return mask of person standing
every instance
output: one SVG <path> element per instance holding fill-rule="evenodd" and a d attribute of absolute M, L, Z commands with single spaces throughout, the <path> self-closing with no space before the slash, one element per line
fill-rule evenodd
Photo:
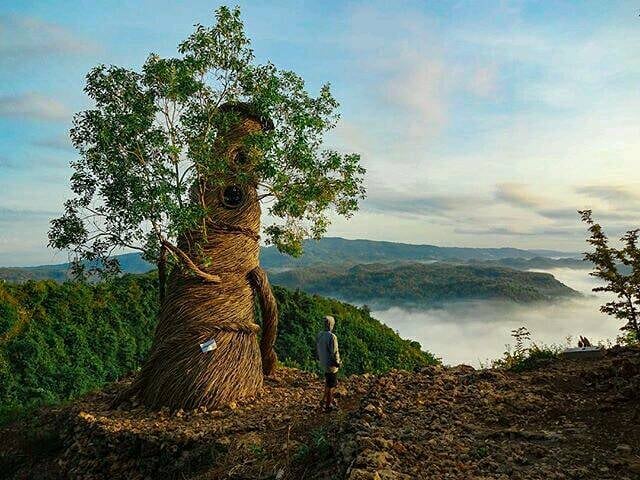
<path fill-rule="evenodd" d="M 324 373 L 325 377 L 325 383 L 324 396 L 322 402 L 327 412 L 337 408 L 334 402 L 334 390 L 337 385 L 337 373 L 341 364 L 337 337 L 332 331 L 335 325 L 335 320 L 333 316 L 328 315 L 324 317 L 324 323 L 325 329 L 318 334 L 317 339 L 317 355 L 320 366 Z"/>

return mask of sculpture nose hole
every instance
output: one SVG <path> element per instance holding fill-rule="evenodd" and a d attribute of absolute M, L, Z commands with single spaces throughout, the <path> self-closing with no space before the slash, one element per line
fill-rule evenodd
<path fill-rule="evenodd" d="M 223 191 L 222 198 L 222 202 L 225 207 L 233 209 L 237 208 L 244 202 L 245 196 L 243 189 L 237 185 L 231 185 L 226 187 Z"/>
<path fill-rule="evenodd" d="M 248 156 L 246 152 L 242 150 L 241 150 L 236 153 L 234 160 L 234 163 L 238 166 L 243 166 L 248 164 L 249 160 Z"/>

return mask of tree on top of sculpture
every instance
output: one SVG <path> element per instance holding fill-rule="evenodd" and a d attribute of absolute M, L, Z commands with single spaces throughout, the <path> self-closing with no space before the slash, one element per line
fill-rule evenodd
<path fill-rule="evenodd" d="M 256 65 L 238 11 L 222 7 L 216 11 L 216 24 L 210 28 L 197 25 L 194 33 L 179 46 L 180 57 L 165 59 L 151 54 L 140 72 L 112 66 L 98 66 L 88 73 L 85 90 L 95 103 L 95 108 L 76 114 L 70 136 L 81 155 L 72 164 L 71 188 L 75 196 L 66 202 L 63 216 L 51 222 L 50 246 L 73 251 L 76 272 L 96 270 L 114 273 L 120 268 L 112 253 L 123 248 L 136 249 L 158 266 L 161 308 L 151 353 L 130 391 L 151 407 L 166 405 L 172 408 L 217 407 L 227 402 L 253 397 L 262 386 L 263 375 L 272 373 L 277 359 L 273 349 L 277 325 L 277 307 L 267 279 L 258 262 L 261 204 L 267 204 L 269 214 L 281 221 L 265 228 L 266 242 L 289 254 L 300 255 L 304 237 L 320 238 L 327 230 L 330 210 L 349 217 L 365 194 L 362 183 L 364 173 L 358 154 L 344 154 L 322 148 L 323 135 L 336 125 L 338 105 L 326 84 L 315 98 L 306 92 L 303 80 L 293 72 L 279 70 L 271 64 Z M 262 323 L 260 345 L 256 339 L 261 328 L 255 321 L 255 296 L 259 301 Z"/>
<path fill-rule="evenodd" d="M 140 250 L 148 260 L 159 262 L 163 244 L 176 261 L 189 263 L 174 240 L 208 216 L 207 207 L 202 201 L 193 201 L 193 191 L 206 182 L 225 182 L 234 162 L 215 154 L 219 144 L 242 111 L 224 106 L 238 104 L 274 128 L 247 136 L 244 147 L 237 160 L 241 162 L 254 155 L 255 166 L 250 175 L 239 175 L 237 181 L 244 184 L 258 180 L 260 200 L 267 200 L 269 214 L 284 221 L 265 228 L 266 243 L 275 245 L 281 252 L 300 255 L 304 237 L 320 238 L 326 231 L 330 209 L 348 217 L 356 210 L 358 200 L 364 193 L 359 155 L 322 149 L 322 136 L 336 125 L 338 104 L 326 83 L 315 98 L 308 94 L 303 80 L 294 72 L 278 70 L 273 64 L 257 65 L 240 17 L 240 10 L 221 7 L 216 12 L 217 23 L 211 27 L 196 25 L 194 33 L 179 45 L 180 58 L 163 58 L 151 53 L 140 72 L 114 66 L 96 66 L 87 75 L 85 91 L 95 103 L 95 108 L 76 114 L 70 136 L 81 156 L 71 164 L 75 171 L 70 181 L 75 197 L 66 201 L 64 215 L 53 221 L 49 236 L 51 247 L 72 250 L 76 259 L 89 261 L 76 263 L 75 268 L 80 271 L 88 265 L 108 271 L 118 271 L 117 261 L 109 256 L 121 248 Z M 199 274 L 198 261 L 206 263 L 211 260 L 192 258 L 194 273 Z"/>

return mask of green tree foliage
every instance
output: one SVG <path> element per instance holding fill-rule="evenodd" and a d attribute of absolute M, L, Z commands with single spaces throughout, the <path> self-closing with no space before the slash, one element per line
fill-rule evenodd
<path fill-rule="evenodd" d="M 560 345 L 548 345 L 531 342 L 531 335 L 527 328 L 523 326 L 511 331 L 511 335 L 514 340 L 514 344 L 513 349 L 508 345 L 503 357 L 490 363 L 492 368 L 499 368 L 511 370 L 517 372 L 532 370 L 546 365 L 551 361 L 558 358 L 563 349 Z"/>
<path fill-rule="evenodd" d="M 189 259 L 175 242 L 183 232 L 202 226 L 208 214 L 203 192 L 204 185 L 215 185 L 236 170 L 237 164 L 252 162 L 250 173 L 238 173 L 237 183 L 259 185 L 261 200 L 268 199 L 268 213 L 281 221 L 266 228 L 266 241 L 286 253 L 299 255 L 304 237 L 320 238 L 327 230 L 329 210 L 350 217 L 364 194 L 359 154 L 343 154 L 322 148 L 324 134 L 334 127 L 338 119 L 338 104 L 326 83 L 315 97 L 308 93 L 303 79 L 293 72 L 278 69 L 271 63 L 257 64 L 237 8 L 220 7 L 216 12 L 216 23 L 211 27 L 196 25 L 195 31 L 178 46 L 179 57 L 165 58 L 151 53 L 140 72 L 121 67 L 100 65 L 87 74 L 85 91 L 92 100 L 95 108 L 76 114 L 71 132 L 72 142 L 81 155 L 72 164 L 71 188 L 75 196 L 66 201 L 63 217 L 53 220 L 49 236 L 51 246 L 72 251 L 77 259 L 77 271 L 87 267 L 115 273 L 119 268 L 117 260 L 111 257 L 112 252 L 124 248 L 139 250 L 149 260 L 164 268 L 165 256 L 170 253 L 176 262 L 183 262 L 197 274 L 204 275 L 197 266 L 208 263 L 206 258 Z M 241 114 L 258 119 L 268 126 L 265 131 L 249 135 L 243 148 L 232 160 L 217 153 L 224 142 L 224 136 Z"/>
<path fill-rule="evenodd" d="M 606 282 L 603 286 L 594 287 L 593 291 L 610 292 L 616 296 L 616 300 L 608 302 L 601 306 L 600 310 L 604 313 L 611 315 L 626 322 L 620 329 L 634 336 L 636 341 L 640 341 L 640 250 L 638 243 L 639 229 L 630 230 L 620 238 L 622 248 L 616 248 L 610 245 L 609 241 L 600 224 L 596 223 L 593 219 L 591 210 L 579 211 L 583 221 L 587 224 L 590 235 L 587 241 L 594 248 L 594 252 L 586 252 L 583 257 L 594 264 L 594 271 L 589 274 Z"/>
<path fill-rule="evenodd" d="M 128 275 L 92 285 L 79 282 L 30 281 L 23 284 L 0 283 L 0 413 L 5 415 L 16 409 L 47 403 L 56 403 L 99 387 L 139 367 L 150 349 L 157 316 L 157 274 L 151 273 L 144 275 Z M 276 287 L 275 292 L 281 314 L 276 349 L 284 364 L 312 371 L 316 371 L 315 350 L 315 337 L 322 327 L 322 315 L 331 314 L 337 318 L 336 332 L 339 337 L 344 364 L 343 373 L 383 372 L 391 368 L 411 369 L 436 362 L 432 355 L 421 351 L 419 343 L 401 339 L 395 332 L 371 317 L 367 311 L 329 299 Z"/>

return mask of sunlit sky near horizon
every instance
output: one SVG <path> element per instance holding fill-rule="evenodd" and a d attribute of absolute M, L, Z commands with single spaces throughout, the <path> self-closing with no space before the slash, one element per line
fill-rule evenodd
<path fill-rule="evenodd" d="M 313 92 L 328 80 L 341 104 L 342 119 L 326 145 L 361 153 L 367 170 L 368 197 L 352 220 L 337 219 L 329 231 L 329 235 L 454 246 L 542 248 L 571 251 L 584 251 L 585 230 L 575 210 L 591 207 L 612 236 L 640 224 L 640 54 L 640 9 L 637 2 L 512 1 L 388 2 L 238 2 L 258 61 L 272 60 L 277 66 L 299 72 Z M 67 137 L 73 113 L 90 106 L 82 90 L 86 72 L 99 62 L 139 68 L 151 51 L 170 57 L 196 23 L 211 24 L 218 2 L 32 1 L 7 0 L 0 5 L 0 265 L 29 265 L 67 261 L 67 254 L 46 249 L 48 221 L 58 214 L 68 193 L 69 161 L 76 156 Z"/>

